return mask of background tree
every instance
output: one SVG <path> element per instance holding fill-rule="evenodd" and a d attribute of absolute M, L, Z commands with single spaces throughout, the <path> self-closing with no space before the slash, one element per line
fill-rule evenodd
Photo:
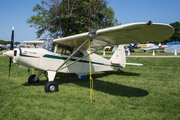
<path fill-rule="evenodd" d="M 10 42 L 12 41 L 8 41 L 0 40 L 0 44 L 5 45 L 12 43 Z"/>
<path fill-rule="evenodd" d="M 162 42 L 166 44 L 167 43 L 175 41 L 180 41 L 180 22 L 175 22 L 170 24 L 170 25 L 174 27 L 175 31 L 175 32 L 172 37 L 171 37 L 168 39 Z"/>
<path fill-rule="evenodd" d="M 34 27 L 39 30 L 37 32 L 36 31 L 38 39 L 42 34 L 47 33 L 52 38 L 63 37 L 76 34 L 104 28 L 113 26 L 118 25 L 118 22 L 116 18 L 114 18 L 114 12 L 112 8 L 111 7 L 107 7 L 108 2 L 105 0 L 60 0 L 62 1 L 56 0 L 41 0 L 41 5 L 37 4 L 36 5 L 33 9 L 34 12 L 37 12 L 37 14 L 30 17 L 27 21 L 30 25 L 30 27 Z"/>
<path fill-rule="evenodd" d="M 16 45 L 21 44 L 18 42 L 13 43 Z"/>
<path fill-rule="evenodd" d="M 5 45 L 6 43 L 6 41 L 2 40 L 0 40 L 0 44 L 1 44 Z"/>
<path fill-rule="evenodd" d="M 39 41 L 47 41 L 47 39 L 39 39 Z"/>

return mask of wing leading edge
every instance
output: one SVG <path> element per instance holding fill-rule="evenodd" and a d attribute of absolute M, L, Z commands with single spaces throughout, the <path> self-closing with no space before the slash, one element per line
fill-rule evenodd
<path fill-rule="evenodd" d="M 56 43 L 59 43 L 63 45 L 77 48 L 78 47 L 88 39 L 90 39 L 92 40 L 91 45 L 91 47 L 98 47 L 110 45 L 115 45 L 132 43 L 145 42 L 153 41 L 157 42 L 161 42 L 171 37 L 174 33 L 174 28 L 171 26 L 166 24 L 158 23 L 150 23 L 152 24 L 145 23 L 141 22 L 143 23 L 133 23 L 122 25 L 117 26 L 108 28 L 100 29 L 96 31 L 92 32 L 88 32 L 80 34 L 74 35 L 52 40 Z M 82 48 L 86 49 L 89 47 L 86 45 Z"/>

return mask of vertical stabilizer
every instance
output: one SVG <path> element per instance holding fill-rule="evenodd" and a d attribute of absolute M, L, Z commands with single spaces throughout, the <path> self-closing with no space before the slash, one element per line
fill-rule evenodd
<path fill-rule="evenodd" d="M 119 45 L 117 49 L 112 56 L 110 60 L 112 63 L 112 65 L 119 65 L 124 68 L 126 64 L 126 57 L 125 52 L 124 45 Z"/>

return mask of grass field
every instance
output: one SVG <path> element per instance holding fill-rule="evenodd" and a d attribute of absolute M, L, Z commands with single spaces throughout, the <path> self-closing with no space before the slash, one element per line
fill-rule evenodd
<path fill-rule="evenodd" d="M 149 56 L 152 56 L 153 50 L 150 50 L 146 51 L 146 53 L 142 51 L 139 49 L 134 49 L 135 52 L 134 53 L 130 53 L 130 55 L 140 55 L 147 56 L 145 55 Z M 164 50 L 159 50 L 154 54 L 160 56 L 165 56 L 174 55 L 174 53 L 161 53 L 159 52 Z M 107 55 L 111 55 L 115 52 L 111 51 L 105 51 L 105 54 Z M 96 52 L 96 54 L 101 55 L 103 55 L 103 50 L 100 50 Z M 179 53 L 176 54 L 179 55 Z M 126 55 L 128 54 L 127 52 Z"/>
<path fill-rule="evenodd" d="M 3 55 L 3 51 L 0 51 L 0 55 Z"/>
<path fill-rule="evenodd" d="M 0 107 L 0 120 L 10 119 L 8 120 L 19 119 L 47 120 L 51 119 L 77 120 L 81 119 L 86 120 L 117 120 L 121 119 L 130 120 L 134 119 L 138 120 L 142 119 L 153 120 L 176 120 L 180 119 L 180 75 L 179 77 L 180 69 L 180 58 L 126 58 L 131 62 L 144 64 L 144 66 L 127 66 L 124 70 L 125 72 L 116 71 L 102 72 L 96 72 L 92 74 L 94 81 L 94 99 L 92 103 L 89 102 L 89 79 L 79 80 L 77 76 L 72 77 L 67 74 L 58 73 L 55 80 L 59 85 L 59 91 L 55 93 L 44 93 L 44 87 L 47 81 L 45 77 L 41 78 L 40 82 L 32 85 L 28 84 L 27 80 L 31 72 L 27 73 L 27 69 L 18 68 L 16 64 L 12 64 L 10 79 L 8 81 L 8 67 L 9 57 L 0 57 Z"/>

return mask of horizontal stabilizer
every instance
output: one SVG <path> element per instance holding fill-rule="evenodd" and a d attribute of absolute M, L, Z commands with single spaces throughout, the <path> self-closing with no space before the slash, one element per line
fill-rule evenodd
<path fill-rule="evenodd" d="M 144 64 L 134 63 L 126 63 L 126 65 L 133 65 L 138 66 L 142 66 Z"/>
<path fill-rule="evenodd" d="M 22 65 L 18 65 L 19 68 L 25 68 L 29 69 L 29 68 Z"/>

